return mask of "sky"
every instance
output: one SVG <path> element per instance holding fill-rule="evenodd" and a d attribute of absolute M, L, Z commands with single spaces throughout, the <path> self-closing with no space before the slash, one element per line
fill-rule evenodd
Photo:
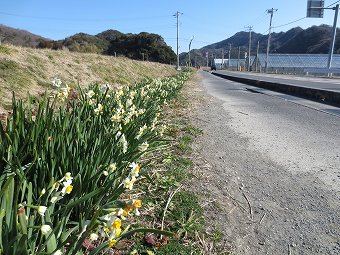
<path fill-rule="evenodd" d="M 324 18 L 306 18 L 307 0 L 277 0 L 273 1 L 263 0 L 220 0 L 210 1 L 188 0 L 131 0 L 127 1 L 105 0 L 60 0 L 54 1 L 30 0 L 2 0 L 0 12 L 0 24 L 26 30 L 32 33 L 54 40 L 59 40 L 80 32 L 94 35 L 108 29 L 114 29 L 124 33 L 135 33 L 146 32 L 160 34 L 169 46 L 176 52 L 176 19 L 173 15 L 178 11 L 182 13 L 179 18 L 179 52 L 188 52 L 190 40 L 194 38 L 191 45 L 191 49 L 196 49 L 228 38 L 240 31 L 247 31 L 247 26 L 252 26 L 254 32 L 268 34 L 270 15 L 265 11 L 272 8 L 277 9 L 273 17 L 273 32 L 286 31 L 297 26 L 304 28 L 322 24 L 333 25 L 334 10 L 324 10 Z M 340 1 L 332 0 L 325 0 L 325 7 L 333 4 Z"/>

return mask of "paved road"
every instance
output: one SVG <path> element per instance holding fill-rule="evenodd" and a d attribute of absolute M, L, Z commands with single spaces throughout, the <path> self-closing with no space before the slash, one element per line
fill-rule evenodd
<path fill-rule="evenodd" d="M 304 87 L 315 88 L 320 89 L 340 92 L 340 79 L 332 78 L 318 78 L 298 76 L 288 75 L 265 74 L 250 73 L 232 72 L 223 70 L 223 71 L 219 70 L 214 72 L 231 75 L 244 78 L 254 78 L 259 79 L 265 81 L 275 82 Z"/>
<path fill-rule="evenodd" d="M 206 200 L 213 200 L 213 205 L 207 205 L 207 212 L 210 223 L 221 227 L 225 235 L 224 248 L 230 247 L 237 254 L 340 254 L 340 118 L 275 96 L 252 92 L 244 85 L 222 79 L 205 72 L 200 72 L 201 80 L 195 93 L 205 99 L 197 107 L 196 125 L 203 129 L 204 134 L 197 142 L 195 150 L 202 164 L 197 167 L 199 181 L 196 188 L 203 194 L 210 192 Z"/>

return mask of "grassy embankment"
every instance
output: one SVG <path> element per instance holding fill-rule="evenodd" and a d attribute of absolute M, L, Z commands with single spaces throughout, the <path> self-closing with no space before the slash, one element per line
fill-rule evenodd
<path fill-rule="evenodd" d="M 78 53 L 40 49 L 25 48 L 8 45 L 0 45 L 0 111 L 4 109 L 9 111 L 13 91 L 20 97 L 25 97 L 28 92 L 33 95 L 43 91 L 50 86 L 52 80 L 57 77 L 66 82 L 83 85 L 93 82 L 107 82 L 111 84 L 123 84 L 134 83 L 139 81 L 146 77 L 152 78 L 169 76 L 175 74 L 175 69 L 171 66 L 157 63 L 137 61 L 119 57 L 115 58 L 114 57 L 95 54 Z"/>

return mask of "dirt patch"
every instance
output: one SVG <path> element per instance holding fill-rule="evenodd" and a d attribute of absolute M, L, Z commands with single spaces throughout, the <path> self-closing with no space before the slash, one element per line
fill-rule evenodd
<path fill-rule="evenodd" d="M 338 210 L 340 206 L 338 194 L 324 188 L 324 183 L 314 176 L 304 172 L 294 174 L 288 171 L 285 166 L 278 164 L 259 151 L 249 148 L 251 143 L 247 137 L 243 137 L 230 126 L 232 118 L 223 107 L 224 101 L 208 96 L 199 79 L 194 83 L 190 83 L 185 92 L 192 107 L 188 117 L 192 123 L 203 130 L 203 135 L 198 138 L 194 146 L 193 160 L 194 164 L 193 173 L 195 177 L 189 187 L 200 195 L 201 202 L 205 209 L 205 216 L 208 223 L 207 233 L 213 236 L 212 229 L 219 229 L 223 236 L 208 254 L 340 254 L 339 230 L 340 223 Z"/>

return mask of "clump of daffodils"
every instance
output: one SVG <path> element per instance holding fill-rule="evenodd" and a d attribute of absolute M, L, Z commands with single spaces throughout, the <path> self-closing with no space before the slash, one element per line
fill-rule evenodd
<path fill-rule="evenodd" d="M 52 188 L 54 191 L 52 198 L 50 200 L 51 203 L 55 203 L 59 200 L 63 198 L 66 194 L 70 194 L 72 192 L 73 188 L 72 182 L 73 178 L 70 172 L 67 172 L 62 179 L 59 180 L 53 184 Z M 59 190 L 62 185 L 61 191 L 59 191 Z"/>
<path fill-rule="evenodd" d="M 127 177 L 124 181 L 124 187 L 130 190 L 134 189 L 133 188 L 134 183 L 136 182 L 137 178 L 139 175 L 140 170 L 140 166 L 134 162 L 133 162 L 128 166 L 131 168 L 130 172 L 129 177 Z"/>
<path fill-rule="evenodd" d="M 125 218 L 132 213 L 137 216 L 141 215 L 139 211 L 142 205 L 142 201 L 138 199 L 139 200 L 121 201 L 117 201 L 123 206 L 120 208 L 114 208 L 106 209 L 111 212 L 99 218 L 100 223 L 96 231 L 91 233 L 88 238 L 92 241 L 97 239 L 102 238 L 107 240 L 107 245 L 110 247 L 114 246 L 118 241 L 123 229 L 123 221 L 127 219 Z M 86 229 L 86 225 L 85 228 L 82 233 L 84 233 Z"/>
<path fill-rule="evenodd" d="M 71 89 L 71 88 L 68 84 L 64 84 L 64 86 L 62 86 L 63 84 L 62 80 L 57 78 L 56 77 L 53 81 L 52 79 L 52 86 L 53 86 L 58 89 L 57 98 L 62 102 L 63 102 L 69 97 L 69 93 Z"/>
<path fill-rule="evenodd" d="M 104 106 L 102 104 L 98 104 L 97 106 L 98 107 L 94 109 L 94 112 L 98 115 L 102 114 L 103 112 Z"/>

